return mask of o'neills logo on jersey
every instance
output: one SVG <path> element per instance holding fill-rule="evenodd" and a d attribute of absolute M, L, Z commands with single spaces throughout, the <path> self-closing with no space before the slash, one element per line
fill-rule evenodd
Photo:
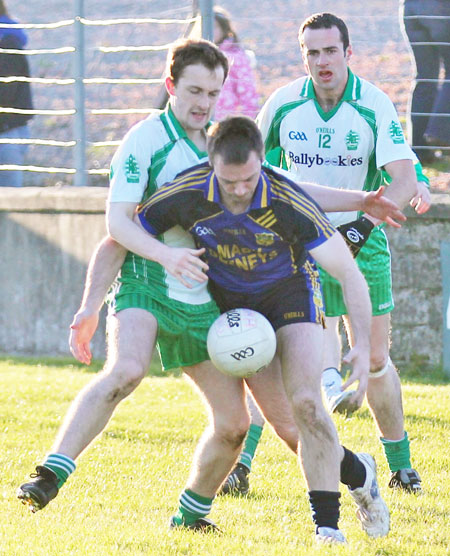
<path fill-rule="evenodd" d="M 318 154 L 311 156 L 306 153 L 302 153 L 299 155 L 294 154 L 293 152 L 289 151 L 289 158 L 293 164 L 304 165 L 310 168 L 314 166 L 331 165 L 329 166 L 348 167 L 359 166 L 363 164 L 363 157 L 353 157 L 349 155 L 344 156 L 340 155 L 333 157 L 323 157 Z"/>

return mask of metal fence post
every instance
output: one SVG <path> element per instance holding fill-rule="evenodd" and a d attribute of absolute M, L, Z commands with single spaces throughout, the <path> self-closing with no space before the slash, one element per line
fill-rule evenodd
<path fill-rule="evenodd" d="M 75 48 L 73 68 L 73 73 L 75 81 L 74 88 L 75 113 L 74 120 L 74 135 L 76 143 L 74 155 L 75 159 L 74 163 L 76 171 L 74 182 L 74 186 L 83 186 L 88 185 L 88 175 L 86 171 L 86 140 L 85 117 L 85 98 L 84 83 L 85 55 L 84 26 L 80 20 L 84 15 L 84 0 L 75 0 Z"/>
<path fill-rule="evenodd" d="M 445 374 L 450 377 L 450 242 L 446 241 L 441 241 L 441 264 L 442 280 L 443 302 L 443 366 Z"/>
<path fill-rule="evenodd" d="M 202 37 L 208 40 L 213 41 L 214 33 L 213 28 L 214 30 L 213 4 L 214 4 L 213 0 L 199 0 L 199 4 L 200 8 L 202 25 L 201 27 Z"/>

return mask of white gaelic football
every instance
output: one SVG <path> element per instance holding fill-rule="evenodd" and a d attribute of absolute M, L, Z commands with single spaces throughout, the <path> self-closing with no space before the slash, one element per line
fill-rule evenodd
<path fill-rule="evenodd" d="M 211 360 L 218 370 L 226 374 L 240 378 L 249 377 L 261 370 L 269 364 L 274 356 L 276 348 L 276 338 L 274 330 L 271 324 L 261 313 L 245 308 L 238 308 L 224 313 L 217 318 L 210 328 L 207 338 L 207 348 Z"/>

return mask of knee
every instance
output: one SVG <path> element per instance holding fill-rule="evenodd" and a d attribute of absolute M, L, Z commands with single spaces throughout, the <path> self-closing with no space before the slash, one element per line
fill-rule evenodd
<path fill-rule="evenodd" d="M 383 351 L 376 352 L 372 350 L 370 360 L 370 372 L 375 373 L 380 371 L 387 365 L 389 358 L 388 354 Z"/>
<path fill-rule="evenodd" d="M 298 392 L 291 398 L 292 409 L 296 418 L 296 421 L 301 423 L 309 428 L 317 427 L 322 421 L 322 413 L 325 411 L 320 398 L 320 393 L 316 394 L 313 392 L 306 389 Z"/>
<path fill-rule="evenodd" d="M 216 419 L 214 423 L 214 434 L 224 443 L 228 444 L 233 449 L 239 449 L 244 441 L 250 426 L 250 418 L 247 412 L 243 411 L 240 415 L 226 416 L 220 419 Z"/>
<path fill-rule="evenodd" d="M 108 391 L 108 397 L 109 401 L 119 401 L 129 395 L 140 383 L 148 371 L 137 360 L 127 360 L 126 362 L 120 361 L 115 362 L 112 366 L 104 371 L 108 379 L 109 386 Z"/>
<path fill-rule="evenodd" d="M 294 452 L 296 453 L 298 449 L 299 436 L 298 432 L 298 428 L 294 420 L 288 422 L 281 422 L 272 424 L 274 430 L 278 437 L 285 442 L 288 447 Z"/>

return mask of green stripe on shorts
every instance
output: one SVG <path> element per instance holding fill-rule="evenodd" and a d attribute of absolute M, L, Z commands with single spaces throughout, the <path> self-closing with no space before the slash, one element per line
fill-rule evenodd
<path fill-rule="evenodd" d="M 393 310 L 394 304 L 392 293 L 391 258 L 387 238 L 382 228 L 374 228 L 368 240 L 356 258 L 357 263 L 368 284 L 373 316 L 385 314 Z M 344 301 L 341 287 L 338 282 L 322 269 L 319 267 L 325 304 L 326 316 L 333 317 L 348 314 Z"/>
<path fill-rule="evenodd" d="M 117 286 L 112 307 L 115 313 L 128 308 L 139 308 L 149 311 L 158 321 L 157 345 L 161 360 L 162 366 L 165 371 L 176 368 L 194 365 L 209 359 L 206 346 L 206 339 L 210 326 L 220 314 L 214 301 L 198 305 L 192 305 L 173 300 L 162 294 L 155 291 L 150 291 L 146 285 L 137 286 L 136 281 L 128 283 L 122 278 L 122 283 Z"/>

